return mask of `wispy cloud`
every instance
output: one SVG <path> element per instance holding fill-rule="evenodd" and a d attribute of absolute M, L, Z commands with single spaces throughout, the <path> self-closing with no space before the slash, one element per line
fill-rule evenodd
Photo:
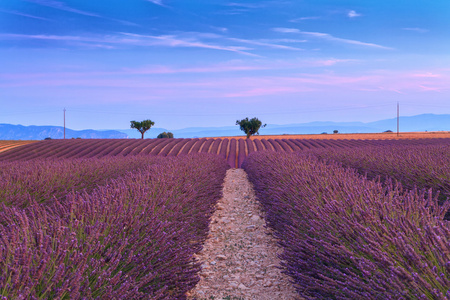
<path fill-rule="evenodd" d="M 450 79 L 450 72 L 443 69 L 442 69 L 432 71 L 428 70 L 418 70 L 410 72 L 406 72 L 389 70 L 379 70 L 373 73 L 373 75 L 379 78 L 378 83 L 381 89 L 389 90 L 407 94 L 407 93 L 424 92 L 441 92 L 449 90 L 448 83 Z"/>
<path fill-rule="evenodd" d="M 131 37 L 138 38 L 141 43 L 149 45 L 156 45 L 172 47 L 178 47 L 201 48 L 212 49 L 217 50 L 228 51 L 237 53 L 245 55 L 254 56 L 258 57 L 258 55 L 248 52 L 249 48 L 236 46 L 228 46 L 213 44 L 206 43 L 195 39 L 185 39 L 172 35 L 163 35 L 159 36 L 145 35 L 141 35 L 129 33 L 121 33 Z"/>
<path fill-rule="evenodd" d="M 138 75 L 160 75 L 164 74 L 171 75 L 197 73 L 216 73 L 239 72 L 262 70 L 270 68 L 269 66 L 248 65 L 242 64 L 216 64 L 218 65 L 213 65 L 194 67 L 177 67 L 161 65 L 152 65 L 139 68 L 122 68 L 121 70 L 113 71 L 79 71 L 75 72 L 35 73 L 0 73 L 0 79 L 12 81 L 19 80 L 29 80 L 58 78 L 67 80 L 68 79 L 91 78 L 99 77 L 104 78 L 110 76 L 120 76 L 124 77 Z"/>
<path fill-rule="evenodd" d="M 251 65 L 241 64 L 216 64 L 218 65 L 206 66 L 202 67 L 182 68 L 177 68 L 165 66 L 152 66 L 136 69 L 125 69 L 119 73 L 148 75 L 151 74 L 169 74 L 192 73 L 219 73 L 226 72 L 247 71 L 264 70 L 270 68 L 266 66 Z"/>
<path fill-rule="evenodd" d="M 0 9 L 0 12 L 11 14 L 12 14 L 25 17 L 36 19 L 47 21 L 50 21 L 50 19 L 45 18 L 33 15 L 28 14 L 15 11 Z"/>
<path fill-rule="evenodd" d="M 244 3 L 233 2 L 225 4 L 227 6 L 237 7 L 248 8 L 260 8 L 266 6 L 262 3 L 257 4 L 251 3 Z"/>
<path fill-rule="evenodd" d="M 286 33 L 300 33 L 302 32 L 298 29 L 294 28 L 273 28 L 272 30 L 277 32 Z"/>
<path fill-rule="evenodd" d="M 68 36 L 46 35 L 34 35 L 20 34 L 0 33 L 0 39 L 20 39 L 24 40 L 29 39 L 52 40 L 67 41 L 74 41 L 72 40 L 81 41 L 100 41 L 97 39 L 92 39 L 83 37 L 73 36 Z"/>
<path fill-rule="evenodd" d="M 225 93 L 222 97 L 231 98 L 249 97 L 262 96 L 290 93 L 301 92 L 313 91 L 312 89 L 304 89 L 300 90 L 299 88 L 289 87 L 256 87 L 251 89 L 229 93 Z"/>
<path fill-rule="evenodd" d="M 299 75 L 283 76 L 278 77 L 274 76 L 246 77 L 233 80 L 233 89 L 223 94 L 223 97 L 232 98 L 261 96 L 276 95 L 295 94 L 322 92 L 327 89 L 333 89 L 337 88 L 354 90 L 357 86 L 365 84 L 374 79 L 369 76 L 344 76 L 324 74 L 297 74 Z"/>
<path fill-rule="evenodd" d="M 331 41 L 349 44 L 362 46 L 383 49 L 390 50 L 394 49 L 393 48 L 380 45 L 372 43 L 370 43 L 354 40 L 335 37 L 327 33 L 313 32 L 302 31 L 298 29 L 294 28 L 273 28 L 273 31 L 284 33 L 295 33 L 313 37 L 326 40 Z"/>
<path fill-rule="evenodd" d="M 118 22 L 124 25 L 133 26 L 140 26 L 137 24 L 132 22 L 111 18 L 105 17 L 101 15 L 94 13 L 82 10 L 81 10 L 71 7 L 60 1 L 54 0 L 24 0 L 26 1 L 37 4 L 43 6 L 49 7 L 60 10 L 77 14 L 92 17 Z"/>
<path fill-rule="evenodd" d="M 442 92 L 443 90 L 442 88 L 438 87 L 432 87 L 423 85 L 419 85 L 419 86 L 423 91 L 427 91 Z"/>
<path fill-rule="evenodd" d="M 222 4 L 225 9 L 225 10 L 216 11 L 215 14 L 234 15 L 236 15 L 246 13 L 250 11 L 253 11 L 257 9 L 263 9 L 269 7 L 267 6 L 276 5 L 283 5 L 283 1 L 277 0 L 279 1 L 263 1 L 251 3 L 239 2 L 231 2 Z"/>
<path fill-rule="evenodd" d="M 165 6 L 162 1 L 163 0 L 147 0 L 147 1 L 160 6 Z"/>
<path fill-rule="evenodd" d="M 259 39 L 258 41 L 265 43 L 303 43 L 307 42 L 307 40 L 301 39 Z"/>
<path fill-rule="evenodd" d="M 331 41 L 334 41 L 343 43 L 356 45 L 370 47 L 389 50 L 392 50 L 393 48 L 380 45 L 377 44 L 364 42 L 355 40 L 339 38 L 326 33 L 312 32 L 302 32 L 304 31 L 300 32 L 305 35 L 307 35 L 319 38 Z"/>
<path fill-rule="evenodd" d="M 351 93 L 355 92 L 380 93 L 389 92 L 393 93 L 410 94 L 437 92 L 444 92 L 449 90 L 448 84 L 450 73 L 441 72 L 439 78 L 432 75 L 438 74 L 438 70 L 417 70 L 413 72 L 398 72 L 390 70 L 381 70 L 365 72 L 359 72 L 352 74 L 323 72 L 313 74 L 309 73 L 285 73 L 280 76 L 263 74 L 259 72 L 252 72 L 240 74 L 233 71 L 257 70 L 266 67 L 263 63 L 250 65 L 244 62 L 232 61 L 226 64 L 182 68 L 163 66 L 151 66 L 139 69 L 125 69 L 112 72 L 93 72 L 25 74 L 0 74 L 0 87 L 39 87 L 43 88 L 52 87 L 75 87 L 79 89 L 89 88 L 89 93 L 93 92 L 91 87 L 111 88 L 116 92 L 123 92 L 117 88 L 130 88 L 125 92 L 142 94 L 147 91 L 153 96 L 163 99 L 177 99 L 189 97 L 198 99 L 225 98 L 241 98 L 280 95 L 278 96 L 311 93 L 319 94 L 339 91 Z M 161 76 L 154 76 L 150 81 L 148 74 L 177 74 L 186 73 L 171 77 Z M 210 76 L 209 72 L 232 72 L 221 76 Z M 324 65 L 337 63 L 335 58 L 328 61 L 315 62 Z M 189 73 L 205 73 L 198 76 L 189 76 Z M 422 77 L 416 74 L 426 74 Z"/>
<path fill-rule="evenodd" d="M 310 64 L 313 66 L 333 66 L 337 64 L 344 63 L 354 63 L 359 61 L 355 59 L 339 59 L 329 58 L 331 59 L 327 59 L 311 61 Z"/>
<path fill-rule="evenodd" d="M 71 46 L 75 46 L 83 48 L 113 49 L 118 47 L 118 46 L 131 43 L 130 41 L 111 36 L 107 37 L 99 37 L 77 36 L 70 36 L 48 35 L 38 35 L 16 34 L 0 33 L 0 40 L 19 40 L 23 41 L 30 40 L 39 40 L 44 41 L 65 43 Z"/>
<path fill-rule="evenodd" d="M 424 73 L 418 73 L 410 75 L 413 77 L 430 78 L 437 78 L 443 76 L 440 74 L 438 74 L 430 72 L 426 72 Z"/>
<path fill-rule="evenodd" d="M 292 22 L 300 22 L 308 20 L 316 20 L 322 18 L 318 16 L 310 16 L 308 17 L 304 17 L 296 18 L 289 21 Z"/>
<path fill-rule="evenodd" d="M 228 28 L 222 27 L 209 26 L 215 30 L 219 31 L 223 33 L 224 33 L 228 32 Z"/>
<path fill-rule="evenodd" d="M 260 56 L 247 51 L 252 49 L 246 47 L 221 45 L 203 42 L 192 38 L 184 38 L 173 35 L 162 35 L 158 36 L 148 35 L 142 35 L 130 33 L 122 33 L 119 35 L 97 36 L 70 36 L 48 35 L 4 34 L 0 34 L 0 39 L 34 40 L 42 40 L 63 42 L 76 43 L 87 43 L 91 47 L 97 46 L 103 48 L 108 48 L 112 45 L 121 46 L 137 46 L 141 47 L 158 46 L 172 47 L 193 48 L 201 48 L 233 52 L 249 56 L 259 57 Z"/>
<path fill-rule="evenodd" d="M 234 38 L 228 38 L 228 40 L 244 43 L 254 45 L 261 46 L 278 49 L 290 50 L 299 51 L 304 49 L 289 46 L 277 44 L 272 43 L 264 41 L 250 40 Z"/>
<path fill-rule="evenodd" d="M 358 17 L 363 15 L 358 13 L 354 10 L 350 10 L 347 15 L 349 18 L 353 18 Z"/>
<path fill-rule="evenodd" d="M 109 76 L 116 76 L 153 75 L 165 74 L 170 75 L 197 73 L 219 73 L 242 72 L 246 72 L 268 70 L 297 70 L 300 68 L 311 68 L 329 67 L 339 64 L 359 62 L 354 59 L 344 59 L 328 58 L 330 59 L 308 60 L 267 60 L 257 59 L 249 61 L 247 60 L 233 60 L 217 64 L 197 65 L 190 67 L 180 67 L 168 65 L 152 65 L 136 68 L 122 68 L 117 70 L 109 71 L 86 70 L 80 71 L 78 66 L 67 66 L 68 69 L 75 71 L 55 72 L 46 72 L 33 73 L 29 72 L 23 73 L 0 73 L 0 79 L 7 80 L 30 80 L 54 78 L 58 78 L 62 79 L 67 78 L 77 79 L 82 78 L 91 78 L 96 77 L 105 78 Z M 427 76 L 427 74 L 417 74 L 417 76 Z M 103 47 L 107 47 L 107 45 L 99 44 Z"/>
<path fill-rule="evenodd" d="M 427 29 L 419 28 L 402 28 L 402 30 L 410 31 L 414 31 L 420 33 L 425 33 L 429 31 Z"/>
<path fill-rule="evenodd" d="M 99 15 L 94 13 L 81 10 L 73 8 L 60 1 L 52 0 L 25 0 L 36 4 L 53 8 L 82 15 L 94 17 L 102 17 Z"/>

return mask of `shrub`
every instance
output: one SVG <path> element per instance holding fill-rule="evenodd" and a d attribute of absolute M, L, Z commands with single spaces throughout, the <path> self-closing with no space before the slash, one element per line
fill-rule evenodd
<path fill-rule="evenodd" d="M 174 138 L 174 137 L 173 133 L 169 132 L 164 132 L 160 133 L 157 137 L 158 138 Z"/>

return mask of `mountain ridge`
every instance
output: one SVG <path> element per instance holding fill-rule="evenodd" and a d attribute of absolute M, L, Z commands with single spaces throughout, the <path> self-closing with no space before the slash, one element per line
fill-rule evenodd
<path fill-rule="evenodd" d="M 0 140 L 42 140 L 46 138 L 61 139 L 64 137 L 64 127 L 60 126 L 39 126 L 33 125 L 29 126 L 6 124 L 0 124 Z M 98 138 L 128 138 L 128 136 L 121 132 L 113 130 L 104 130 L 106 131 L 88 129 L 84 130 L 73 130 L 66 127 L 66 139 L 77 138 L 89 139 Z"/>

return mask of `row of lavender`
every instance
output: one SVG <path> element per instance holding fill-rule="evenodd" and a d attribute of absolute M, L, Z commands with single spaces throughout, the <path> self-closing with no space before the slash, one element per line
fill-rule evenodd
<path fill-rule="evenodd" d="M 388 179 L 384 182 L 369 180 L 352 169 L 330 161 L 325 163 L 311 153 L 278 153 L 265 151 L 254 153 L 248 157 L 243 166 L 255 188 L 256 193 L 263 206 L 268 224 L 273 227 L 284 251 L 281 256 L 286 273 L 292 277 L 298 292 L 307 299 L 450 299 L 450 226 L 442 218 L 450 205 L 439 206 L 437 197 L 428 192 L 403 189 L 400 184 Z"/>
<path fill-rule="evenodd" d="M 417 188 L 422 189 L 432 189 L 441 193 L 440 199 L 443 200 L 450 196 L 450 142 L 437 140 L 434 144 L 428 145 L 400 145 L 396 144 L 386 145 L 382 147 L 362 147 L 342 150 L 334 148 L 322 149 L 313 152 L 323 160 L 340 162 L 344 165 L 355 169 L 362 174 L 367 174 L 368 178 L 372 179 L 379 176 L 383 180 L 387 177 L 392 177 L 401 182 L 403 186 L 409 189 Z"/>
<path fill-rule="evenodd" d="M 100 165 L 94 159 L 53 162 L 8 163 L 9 172 L 1 166 L 2 174 L 16 179 L 22 187 L 41 191 L 24 193 L 25 200 L 16 198 L 18 206 L 8 199 L 0 212 L 0 299 L 183 299 L 186 292 L 198 282 L 199 264 L 193 260 L 193 254 L 199 251 L 207 233 L 209 221 L 215 203 L 221 195 L 221 187 L 228 164 L 216 155 L 198 154 L 176 158 L 148 157 L 135 158 L 134 163 L 139 163 L 141 167 L 129 166 L 127 172 L 114 179 L 112 174 L 130 162 L 130 158 L 117 157 L 104 160 L 100 173 L 85 180 L 103 185 L 80 192 L 86 185 L 76 178 L 98 169 L 95 165 L 90 169 L 89 163 Z M 59 191 L 53 201 L 46 200 L 41 205 L 35 201 L 51 195 L 42 185 L 35 185 L 32 181 L 41 174 L 46 180 L 50 179 L 46 172 L 54 174 L 54 183 L 50 184 L 49 190 L 67 184 L 66 191 Z M 7 198 L 17 192 L 12 184 L 10 192 L 3 193 Z M 81 172 L 71 165 L 80 165 Z M 26 169 L 35 174 L 26 174 Z"/>
<path fill-rule="evenodd" d="M 52 203 L 55 199 L 60 202 L 64 200 L 68 192 L 85 190 L 89 192 L 99 185 L 104 185 L 110 180 L 124 175 L 129 172 L 138 169 L 144 164 L 148 165 L 157 162 L 157 160 L 151 160 L 147 157 L 141 156 L 132 156 L 128 157 L 105 157 L 97 159 L 90 158 L 68 159 L 55 160 L 47 159 L 36 159 L 28 161 L 9 161 L 0 162 L 0 202 L 7 206 L 13 206 L 23 208 L 27 207 L 31 202 L 46 203 Z"/>

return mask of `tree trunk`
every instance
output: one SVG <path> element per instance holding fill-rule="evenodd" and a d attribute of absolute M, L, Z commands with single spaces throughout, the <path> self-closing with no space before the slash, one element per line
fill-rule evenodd
<path fill-rule="evenodd" d="M 142 137 L 140 138 L 143 139 L 144 139 L 144 132 L 141 132 Z"/>

